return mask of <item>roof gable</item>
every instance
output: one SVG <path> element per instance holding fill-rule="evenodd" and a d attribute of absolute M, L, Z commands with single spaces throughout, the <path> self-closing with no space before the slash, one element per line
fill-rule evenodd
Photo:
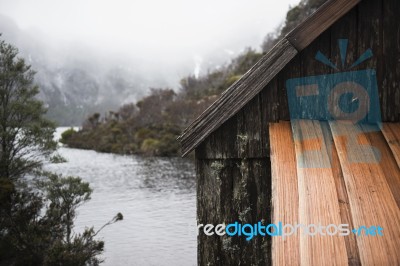
<path fill-rule="evenodd" d="M 264 56 L 246 73 L 236 82 L 230 87 L 210 106 L 196 119 L 192 123 L 182 134 L 178 139 L 181 143 L 182 147 L 182 156 L 186 155 L 199 145 L 208 136 L 230 118 L 233 116 L 264 88 L 294 57 L 334 23 L 358 4 L 362 0 L 329 0 L 314 13 L 302 23 L 289 33 L 280 41 Z"/>

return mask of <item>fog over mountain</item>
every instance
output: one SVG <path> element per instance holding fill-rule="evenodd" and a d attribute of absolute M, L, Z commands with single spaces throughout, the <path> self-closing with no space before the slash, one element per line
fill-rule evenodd
<path fill-rule="evenodd" d="M 94 112 L 105 112 L 116 108 L 124 103 L 135 101 L 144 95 L 150 87 L 177 87 L 178 73 L 167 75 L 158 69 L 138 60 L 129 61 L 129 60 L 91 51 L 89 47 L 79 46 L 79 44 L 69 44 L 70 46 L 60 43 L 45 43 L 39 32 L 21 30 L 10 18 L 0 15 L 0 30 L 3 39 L 19 48 L 20 54 L 33 68 L 37 72 L 36 81 L 41 90 L 40 97 L 49 107 L 49 117 L 56 121 L 61 125 L 79 125 L 86 116 Z M 182 73 L 189 72 L 190 66 L 182 67 Z"/>
<path fill-rule="evenodd" d="M 112 2 L 107 0 L 63 1 L 40 0 L 36 1 L 12 0 L 0 0 L 0 28 L 1 38 L 14 45 L 20 50 L 21 55 L 37 71 L 36 80 L 41 90 L 40 98 L 49 106 L 49 117 L 56 121 L 61 125 L 79 125 L 86 116 L 94 112 L 104 113 L 117 107 L 124 103 L 136 101 L 146 94 L 150 88 L 167 87 L 178 89 L 180 79 L 188 75 L 201 75 L 228 62 L 231 58 L 250 46 L 258 48 L 265 34 L 274 30 L 283 19 L 290 4 L 296 4 L 299 0 L 287 0 L 280 2 L 256 0 L 232 2 L 224 0 L 220 2 L 211 1 L 201 2 L 174 0 L 168 1 L 133 1 L 117 0 Z"/>

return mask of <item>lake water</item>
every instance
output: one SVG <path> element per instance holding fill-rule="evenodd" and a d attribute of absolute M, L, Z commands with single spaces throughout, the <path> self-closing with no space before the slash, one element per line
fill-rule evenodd
<path fill-rule="evenodd" d="M 83 206 L 79 208 L 75 231 L 80 233 L 85 226 L 93 226 L 97 229 L 110 220 L 119 212 L 123 214 L 124 220 L 103 229 L 99 234 L 99 238 L 105 240 L 105 251 L 102 256 L 105 260 L 105 265 L 196 265 L 196 237 L 195 233 L 196 215 L 194 166 L 192 161 L 179 158 L 144 158 L 136 156 L 127 156 L 99 153 L 92 151 L 73 149 L 61 147 L 58 152 L 69 161 L 67 163 L 46 165 L 46 169 L 66 175 L 79 176 L 93 187 L 92 199 Z M 58 137 L 65 128 L 57 128 Z"/>

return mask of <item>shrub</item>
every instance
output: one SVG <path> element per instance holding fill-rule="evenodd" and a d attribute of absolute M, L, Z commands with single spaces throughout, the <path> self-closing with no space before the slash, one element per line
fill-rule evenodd
<path fill-rule="evenodd" d="M 61 134 L 61 137 L 60 142 L 64 144 L 67 144 L 68 142 L 71 138 L 76 132 L 73 128 L 69 128 L 71 129 L 68 129 Z"/>
<path fill-rule="evenodd" d="M 144 140 L 141 146 L 141 152 L 142 152 L 147 155 L 155 155 L 158 153 L 158 149 L 160 144 L 160 141 L 155 139 L 149 138 Z"/>

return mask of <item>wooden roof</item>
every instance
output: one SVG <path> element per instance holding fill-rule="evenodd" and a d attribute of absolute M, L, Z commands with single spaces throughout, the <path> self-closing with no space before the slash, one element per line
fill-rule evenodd
<path fill-rule="evenodd" d="M 344 236 L 316 235 L 312 237 L 298 233 L 284 239 L 280 237 L 272 237 L 272 260 L 275 265 L 400 265 L 400 193 L 400 123 L 392 124 L 383 124 L 382 130 L 371 131 L 366 125 L 351 125 L 334 121 L 326 122 L 307 120 L 296 120 L 298 121 L 274 123 L 270 125 L 272 184 L 272 223 L 293 224 L 318 224 L 325 226 L 332 224 L 348 224 L 350 230 L 374 226 L 383 227 L 382 236 L 365 236 L 365 228 L 360 233 L 356 231 Z M 347 148 L 350 135 L 356 136 L 360 144 Z M 365 152 L 369 147 L 374 147 L 376 152 Z M 327 165 L 318 168 L 314 166 L 316 162 Z"/>
<path fill-rule="evenodd" d="M 340 18 L 358 4 L 362 0 L 329 0 L 307 19 L 282 39 L 246 73 L 236 82 L 229 88 L 187 128 L 178 139 L 181 143 L 182 147 L 182 156 L 186 155 L 199 145 L 203 140 L 235 114 L 267 85 L 297 54 L 305 48 L 321 34 Z"/>

